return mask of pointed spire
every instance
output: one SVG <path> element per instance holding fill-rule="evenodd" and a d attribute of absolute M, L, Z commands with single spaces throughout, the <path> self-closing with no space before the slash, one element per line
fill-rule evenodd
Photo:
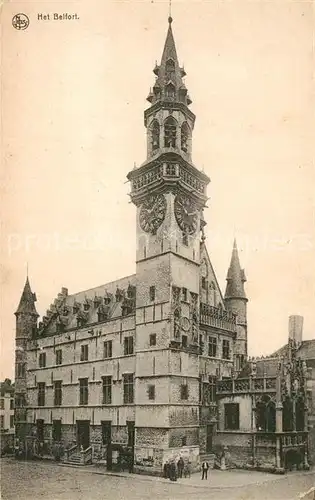
<path fill-rule="evenodd" d="M 230 265 L 227 275 L 227 284 L 225 294 L 225 299 L 240 298 L 247 300 L 244 287 L 244 283 L 246 282 L 246 278 L 244 270 L 241 268 L 240 264 L 236 239 L 234 239 L 233 249 L 232 254 Z"/>
<path fill-rule="evenodd" d="M 36 310 L 35 303 L 37 299 L 35 293 L 32 292 L 31 289 L 28 276 L 27 275 L 26 281 L 17 310 L 15 314 L 24 313 L 34 314 L 34 315 L 38 316 L 38 314 Z"/>
<path fill-rule="evenodd" d="M 172 26 L 173 18 L 169 14 L 168 23 L 169 24 L 160 66 L 156 64 L 153 72 L 157 77 L 153 88 L 150 92 L 147 100 L 152 104 L 158 101 L 163 100 L 174 102 L 180 102 L 188 105 L 192 102 L 188 96 L 186 87 L 182 78 L 186 75 L 184 68 L 180 67 L 178 60 L 174 38 L 172 30 Z"/>

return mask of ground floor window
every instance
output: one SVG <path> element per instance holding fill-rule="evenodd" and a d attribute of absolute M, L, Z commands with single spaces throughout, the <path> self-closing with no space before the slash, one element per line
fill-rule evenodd
<path fill-rule="evenodd" d="M 224 413 L 225 429 L 228 430 L 239 430 L 240 423 L 239 422 L 239 404 L 237 403 L 228 403 L 224 405 Z"/>
<path fill-rule="evenodd" d="M 62 431 L 60 430 L 62 429 L 61 424 L 61 420 L 53 420 L 52 435 L 53 442 L 54 441 L 60 442 L 61 440 Z"/>
<path fill-rule="evenodd" d="M 261 400 L 257 402 L 256 407 L 256 427 L 258 431 L 271 432 L 276 432 L 276 415 L 275 404 L 270 397 L 265 395 L 266 396 L 262 396 Z"/>
<path fill-rule="evenodd" d="M 40 442 L 43 442 L 44 440 L 44 421 L 43 419 L 39 419 L 36 421 L 36 425 L 37 437 Z"/>

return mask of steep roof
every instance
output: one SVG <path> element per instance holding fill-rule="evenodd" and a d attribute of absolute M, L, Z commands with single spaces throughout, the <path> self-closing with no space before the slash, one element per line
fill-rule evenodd
<path fill-rule="evenodd" d="M 29 278 L 27 277 L 26 281 L 21 297 L 17 310 L 15 314 L 26 313 L 33 314 L 38 316 L 37 309 L 36 311 L 35 303 L 37 299 L 35 293 L 32 292 L 29 281 Z"/>
<path fill-rule="evenodd" d="M 181 102 L 187 105 L 191 104 L 183 78 L 186 74 L 184 69 L 179 66 L 175 42 L 172 30 L 172 23 L 173 19 L 169 17 L 168 22 L 169 24 L 160 66 L 156 65 L 153 71 L 157 77 L 154 85 L 147 99 L 152 104 L 162 99 L 170 100 L 170 94 L 167 91 L 168 88 L 173 88 L 174 92 L 174 96 L 171 100 Z"/>
<path fill-rule="evenodd" d="M 246 281 L 245 271 L 241 269 L 238 252 L 236 240 L 234 240 L 232 255 L 230 264 L 226 278 L 227 282 L 225 294 L 225 299 L 239 298 L 246 299 L 244 284 Z"/>
<path fill-rule="evenodd" d="M 122 316 L 124 307 L 128 308 L 134 312 L 135 300 L 136 276 L 135 274 L 86 290 L 77 292 L 69 295 L 67 289 L 63 288 L 46 313 L 40 326 L 40 330 L 44 331 L 48 335 L 56 333 L 56 324 L 63 325 L 65 330 L 76 328 L 78 324 L 78 319 L 83 321 L 86 326 L 99 322 L 99 313 L 106 315 L 106 319 L 114 319 Z"/>

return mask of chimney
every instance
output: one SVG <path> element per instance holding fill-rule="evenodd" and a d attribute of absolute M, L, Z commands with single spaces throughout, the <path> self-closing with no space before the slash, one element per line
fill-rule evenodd
<path fill-rule="evenodd" d="M 302 343 L 303 324 L 303 320 L 304 320 L 303 316 L 297 315 L 291 315 L 289 318 L 289 339 L 294 340 L 298 345 Z"/>

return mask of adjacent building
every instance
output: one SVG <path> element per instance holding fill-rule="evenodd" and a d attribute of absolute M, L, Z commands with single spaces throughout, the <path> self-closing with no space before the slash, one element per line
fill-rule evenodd
<path fill-rule="evenodd" d="M 13 449 L 13 443 L 15 427 L 14 424 L 14 386 L 8 378 L 5 381 L 1 383 L 0 392 L 0 431 L 1 435 L 0 439 L 1 443 L 1 452 L 7 448 Z"/>

